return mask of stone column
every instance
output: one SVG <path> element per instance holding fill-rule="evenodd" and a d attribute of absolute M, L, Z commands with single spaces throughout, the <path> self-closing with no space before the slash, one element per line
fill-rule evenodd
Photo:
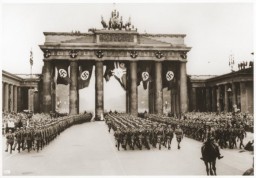
<path fill-rule="evenodd" d="M 51 111 L 54 112 L 56 111 L 56 89 L 55 74 L 55 66 L 56 65 L 52 64 L 52 68 L 51 79 L 51 99 L 52 97 L 51 102 L 52 100 L 51 107 Z"/>
<path fill-rule="evenodd" d="M 2 82 L 2 113 L 4 110 L 4 95 L 5 91 L 3 90 L 5 90 L 4 86 L 4 82 Z"/>
<path fill-rule="evenodd" d="M 210 92 L 208 87 L 206 87 L 206 95 L 205 93 L 206 101 L 206 111 L 209 112 L 210 110 Z"/>
<path fill-rule="evenodd" d="M 95 120 L 100 120 L 101 118 L 101 114 L 103 114 L 104 110 L 104 100 L 103 81 L 103 62 L 101 61 L 96 61 L 95 66 L 95 75 L 96 79 L 95 84 L 95 105 L 96 103 L 95 110 Z"/>
<path fill-rule="evenodd" d="M 129 79 L 128 74 L 129 76 L 129 68 L 127 68 L 127 78 L 126 82 L 127 86 L 126 93 L 126 113 L 130 113 L 130 110 L 129 105 L 130 101 L 129 96 L 130 96 L 129 91 L 130 90 L 129 85 L 130 87 Z"/>
<path fill-rule="evenodd" d="M 248 109 L 247 102 L 247 98 L 246 83 L 244 82 L 240 82 L 240 93 L 241 107 L 241 112 L 247 112 L 247 107 Z"/>
<path fill-rule="evenodd" d="M 10 87 L 9 103 L 9 111 L 12 112 L 13 112 L 13 105 L 14 101 L 13 96 L 13 86 L 11 83 L 9 87 Z"/>
<path fill-rule="evenodd" d="M 39 92 L 34 90 L 34 92 L 33 96 L 34 96 L 33 100 L 34 104 L 33 103 L 34 107 L 34 113 L 39 113 Z"/>
<path fill-rule="evenodd" d="M 34 112 L 34 89 L 30 88 L 28 90 L 28 109 L 33 112 Z"/>
<path fill-rule="evenodd" d="M 216 104 L 217 108 L 217 112 L 218 112 L 222 111 L 219 109 L 221 109 L 220 106 L 220 93 L 221 87 L 219 86 L 217 86 L 217 91 L 216 96 L 217 94 L 216 98 L 217 96 L 217 106 Z"/>
<path fill-rule="evenodd" d="M 161 61 L 157 61 L 156 63 L 155 61 L 155 87 L 154 85 L 155 89 L 154 94 L 155 94 L 154 101 L 154 113 L 158 114 L 162 114 L 163 112 L 163 99 L 162 82 L 162 63 Z"/>
<path fill-rule="evenodd" d="M 228 112 L 229 105 L 228 100 L 228 90 L 227 92 L 228 88 L 228 87 L 227 83 L 224 87 L 225 92 L 224 90 L 225 95 L 224 100 L 224 111 L 227 112 Z"/>
<path fill-rule="evenodd" d="M 13 104 L 14 104 L 13 108 L 14 112 L 18 113 L 17 112 L 17 86 L 14 86 L 13 91 Z"/>
<path fill-rule="evenodd" d="M 51 67 L 52 65 L 50 61 L 44 61 L 43 78 L 43 112 L 46 113 L 50 113 L 51 109 L 51 105 L 52 103 L 51 98 L 52 100 L 51 95 L 51 71 L 52 67 Z"/>
<path fill-rule="evenodd" d="M 137 61 L 130 61 L 130 82 L 129 80 L 130 86 L 130 95 L 129 99 L 130 101 L 129 106 L 130 114 L 135 115 L 133 116 L 137 116 L 138 112 L 138 98 L 137 81 Z"/>
<path fill-rule="evenodd" d="M 8 113 L 9 109 L 9 84 L 5 83 L 5 96 L 4 100 L 5 104 L 3 105 L 5 106 L 4 111 L 7 111 Z"/>
<path fill-rule="evenodd" d="M 236 89 L 234 81 L 232 84 L 232 109 L 234 105 L 237 105 L 236 100 Z"/>
<path fill-rule="evenodd" d="M 21 87 L 18 86 L 17 89 L 17 112 L 20 112 L 21 110 Z"/>
<path fill-rule="evenodd" d="M 214 87 L 212 87 L 212 111 L 216 111 L 216 88 Z"/>
<path fill-rule="evenodd" d="M 176 115 L 177 114 L 176 107 L 176 89 L 172 88 L 174 89 L 171 89 L 171 113 Z"/>
<path fill-rule="evenodd" d="M 76 61 L 71 61 L 70 64 L 70 78 L 71 80 L 69 94 L 69 112 L 71 115 L 78 114 L 78 107 L 79 109 L 78 102 L 78 79 L 78 65 Z"/>
<path fill-rule="evenodd" d="M 191 105 L 191 111 L 196 111 L 197 110 L 196 95 L 196 87 L 192 87 L 191 94 L 191 103 L 192 107 Z"/>
<path fill-rule="evenodd" d="M 149 82 L 148 96 L 149 108 L 149 113 L 153 114 L 154 112 L 154 86 L 153 82 Z"/>
<path fill-rule="evenodd" d="M 179 92 L 180 96 L 180 112 L 183 113 L 187 112 L 188 108 L 188 102 L 187 85 L 187 79 L 186 66 L 186 62 L 180 62 L 180 94 Z"/>

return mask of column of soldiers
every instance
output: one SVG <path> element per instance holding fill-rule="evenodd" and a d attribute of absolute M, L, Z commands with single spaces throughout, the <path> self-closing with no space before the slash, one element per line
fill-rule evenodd
<path fill-rule="evenodd" d="M 150 149 L 151 147 L 158 148 L 160 151 L 163 146 L 167 147 L 170 151 L 171 147 L 171 143 L 175 134 L 178 144 L 178 149 L 181 149 L 180 143 L 183 137 L 183 132 L 179 125 L 164 124 L 157 122 L 141 118 L 126 114 L 113 114 L 113 113 L 105 115 L 105 120 L 110 132 L 112 128 L 114 131 L 114 135 L 116 142 L 116 146 L 119 151 L 121 145 L 124 150 L 126 150 L 128 145 L 133 151 L 136 147 L 141 150 L 144 146 L 146 149 Z"/>
<path fill-rule="evenodd" d="M 37 150 L 37 152 L 47 145 L 59 135 L 63 131 L 71 126 L 75 124 L 79 124 L 90 121 L 92 117 L 92 114 L 88 113 L 89 114 L 84 114 L 71 116 L 67 116 L 56 118 L 51 118 L 48 114 L 47 118 L 45 114 L 37 115 L 41 119 L 36 118 L 30 119 L 29 125 L 24 125 L 18 126 L 16 127 L 14 132 L 13 133 L 12 129 L 9 129 L 7 134 L 6 132 L 6 151 L 7 153 L 9 149 L 11 154 L 16 148 L 19 153 L 21 152 L 19 151 L 24 151 L 26 148 L 29 153 L 32 150 Z"/>
<path fill-rule="evenodd" d="M 233 114 L 231 113 L 202 113 L 193 112 L 184 114 L 182 118 L 168 117 L 162 115 L 148 114 L 146 118 L 143 119 L 125 114 L 110 113 L 105 116 L 109 131 L 113 128 L 117 149 L 121 146 L 126 150 L 128 144 L 132 150 L 136 145 L 140 150 L 144 146 L 149 150 L 151 145 L 154 147 L 158 146 L 160 150 L 162 145 L 167 146 L 169 150 L 171 147 L 171 141 L 175 132 L 178 143 L 178 149 L 180 149 L 180 143 L 183 137 L 183 131 L 185 136 L 203 142 L 207 140 L 209 136 L 214 137 L 215 140 L 221 148 L 229 148 L 231 149 L 239 147 L 241 149 L 245 147 L 243 141 L 246 136 L 246 131 L 250 130 L 253 131 L 253 116 L 248 114 L 242 113 Z"/>
<path fill-rule="evenodd" d="M 219 113 L 221 114 L 211 113 L 192 112 L 190 113 L 186 113 L 182 119 L 161 116 L 157 115 L 152 115 L 154 114 L 149 115 L 149 119 L 153 121 L 175 125 L 179 124 L 184 132 L 185 136 L 202 142 L 207 141 L 208 135 L 212 135 L 221 148 L 228 148 L 232 149 L 234 148 L 238 148 L 237 141 L 239 139 L 239 148 L 241 149 L 244 145 L 243 141 L 246 136 L 246 131 L 253 131 L 253 117 L 252 115 L 237 113 L 239 114 L 225 113 Z"/>

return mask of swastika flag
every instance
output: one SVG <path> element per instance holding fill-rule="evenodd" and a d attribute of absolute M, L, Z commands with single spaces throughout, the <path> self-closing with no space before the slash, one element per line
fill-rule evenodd
<path fill-rule="evenodd" d="M 163 80 L 163 88 L 166 88 L 167 86 L 168 90 L 169 90 L 176 87 L 176 80 L 177 78 L 176 73 L 177 75 L 176 71 L 177 67 L 175 63 L 165 62 L 164 61 L 163 65 L 162 82 Z"/>
<path fill-rule="evenodd" d="M 148 83 L 151 79 L 151 64 L 147 62 L 143 61 L 141 62 L 139 62 L 138 65 L 137 80 L 137 86 L 139 86 L 141 82 L 143 83 L 143 87 L 146 91 Z"/>
<path fill-rule="evenodd" d="M 79 89 L 82 89 L 89 86 L 90 81 L 92 73 L 93 67 L 93 63 L 91 62 L 83 62 L 85 63 L 81 63 L 79 67 L 79 72 L 78 83 Z"/>
<path fill-rule="evenodd" d="M 67 63 L 60 63 L 56 65 L 57 69 L 57 74 L 58 72 L 57 80 L 57 84 L 61 84 L 68 85 L 70 82 L 69 74 L 68 72 L 68 68 L 69 64 Z"/>

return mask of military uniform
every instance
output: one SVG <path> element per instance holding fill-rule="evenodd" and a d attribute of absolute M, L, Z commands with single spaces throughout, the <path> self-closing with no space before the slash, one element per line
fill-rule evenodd
<path fill-rule="evenodd" d="M 5 152 L 8 152 L 8 148 L 10 144 L 10 154 L 12 154 L 12 147 L 14 143 L 14 134 L 13 134 L 11 129 L 9 129 L 9 131 L 6 135 L 6 140 L 7 138 L 6 143 L 6 148 Z"/>
<path fill-rule="evenodd" d="M 169 150 L 170 148 L 171 150 L 171 144 L 173 137 L 174 134 L 172 133 L 174 132 L 172 128 L 170 126 L 166 129 L 165 133 L 165 137 L 166 139 L 165 140 L 167 144 Z"/>
<path fill-rule="evenodd" d="M 181 128 L 180 128 L 178 124 L 176 130 L 175 128 L 175 133 L 178 144 L 178 149 L 182 148 L 180 147 L 180 143 L 183 137 L 183 132 Z"/>

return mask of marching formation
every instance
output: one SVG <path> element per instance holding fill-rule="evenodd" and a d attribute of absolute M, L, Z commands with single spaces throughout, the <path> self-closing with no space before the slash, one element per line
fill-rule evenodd
<path fill-rule="evenodd" d="M 4 133 L 6 137 L 6 152 L 10 151 L 11 154 L 17 147 L 18 152 L 25 149 L 29 152 L 32 150 L 37 150 L 37 152 L 45 146 L 47 145 L 63 131 L 71 126 L 75 124 L 79 124 L 90 121 L 92 117 L 92 114 L 83 114 L 79 115 L 67 116 L 56 118 L 52 118 L 48 115 L 43 114 L 39 114 L 35 115 L 30 118 L 25 115 L 19 114 L 18 121 L 14 128 L 15 129 L 8 128 L 8 132 Z M 3 120 L 9 119 L 11 115 L 5 115 Z M 11 119 L 14 120 L 13 115 Z"/>
<path fill-rule="evenodd" d="M 250 131 L 253 132 L 253 118 L 251 115 L 239 113 L 235 114 L 229 113 L 222 113 L 218 114 L 214 113 L 191 112 L 185 114 L 181 119 L 170 117 L 165 117 L 163 116 L 150 114 L 147 119 L 157 122 L 174 125 L 174 128 L 176 125 L 180 125 L 186 137 L 194 139 L 202 142 L 206 141 L 209 137 L 213 137 L 218 144 L 222 148 L 228 148 L 232 149 L 234 148 L 238 148 L 237 143 L 239 140 L 239 147 L 241 150 L 244 145 L 243 141 L 246 136 L 246 131 Z"/>
<path fill-rule="evenodd" d="M 109 133 L 113 128 L 116 142 L 116 146 L 119 151 L 121 145 L 126 151 L 128 144 L 130 149 L 134 150 L 136 146 L 140 151 L 144 147 L 148 149 L 152 146 L 155 148 L 158 147 L 161 151 L 161 145 L 163 145 L 169 149 L 171 149 L 171 143 L 175 134 L 178 144 L 178 149 L 181 149 L 180 143 L 183 137 L 183 132 L 179 125 L 174 126 L 170 124 L 166 125 L 167 124 L 162 124 L 158 122 L 152 121 L 145 119 L 126 114 L 114 114 L 113 113 L 105 115 L 106 123 L 109 129 Z"/>
<path fill-rule="evenodd" d="M 173 117 L 167 117 L 163 115 L 150 114 L 146 114 L 144 118 L 136 117 L 127 114 L 109 113 L 105 117 L 109 130 L 113 129 L 117 147 L 119 151 L 120 145 L 126 150 L 128 145 L 132 150 L 136 147 L 140 149 L 144 148 L 150 149 L 150 144 L 154 147 L 158 146 L 160 150 L 162 144 L 169 149 L 171 149 L 171 143 L 175 133 L 178 144 L 178 149 L 180 149 L 180 143 L 183 137 L 183 135 L 189 138 L 204 142 L 211 138 L 222 148 L 238 148 L 238 141 L 240 150 L 245 147 L 243 141 L 246 136 L 246 131 L 253 131 L 253 116 L 246 114 L 236 113 L 238 114 L 226 113 L 206 113 L 190 112 L 192 113 L 187 113 L 180 119 Z"/>

